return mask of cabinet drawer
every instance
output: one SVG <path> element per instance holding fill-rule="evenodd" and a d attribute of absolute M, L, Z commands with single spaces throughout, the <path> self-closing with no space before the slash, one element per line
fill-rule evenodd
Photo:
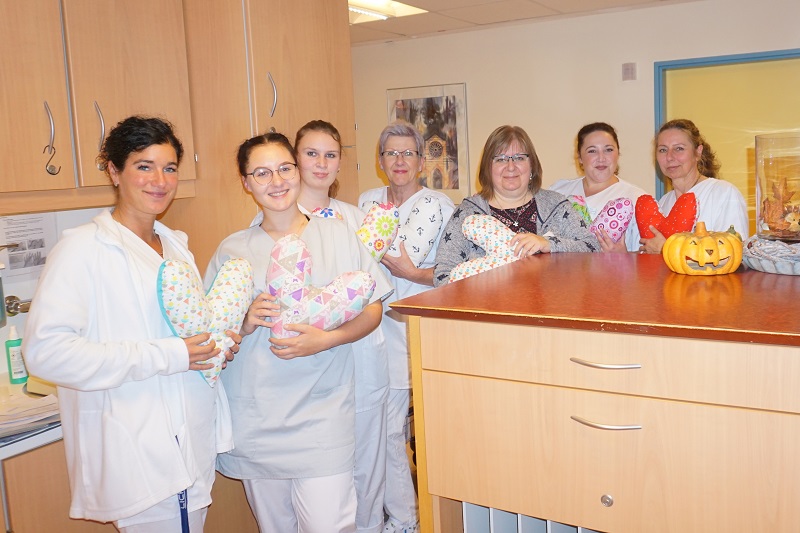
<path fill-rule="evenodd" d="M 423 379 L 428 485 L 430 494 L 611 532 L 758 531 L 788 531 L 800 523 L 800 463 L 795 458 L 796 444 L 800 438 L 800 415 L 722 407 L 425 371 Z M 616 431 L 595 429 L 572 420 L 572 415 L 610 425 L 641 425 L 641 429 Z M 613 498 L 613 505 L 606 507 L 600 501 L 605 494 Z"/>
<path fill-rule="evenodd" d="M 800 389 L 796 385 L 796 376 L 800 375 L 800 349 L 792 347 L 652 336 L 439 319 L 424 318 L 420 321 L 422 345 L 422 368 L 427 369 L 529 382 L 698 402 L 800 413 Z M 605 365 L 634 365 L 630 368 L 614 369 L 594 368 L 571 360 L 572 358 Z"/>

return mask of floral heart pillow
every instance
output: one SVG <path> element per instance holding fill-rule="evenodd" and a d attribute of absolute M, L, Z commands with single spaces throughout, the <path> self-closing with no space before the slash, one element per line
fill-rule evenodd
<path fill-rule="evenodd" d="M 177 260 L 168 260 L 163 262 L 159 269 L 157 285 L 158 299 L 162 313 L 174 335 L 184 338 L 207 332 L 211 333 L 211 338 L 222 350 L 220 354 L 204 362 L 214 364 L 214 368 L 201 371 L 206 381 L 213 387 L 216 383 L 225 358 L 223 352 L 232 345 L 232 340 L 226 335 L 225 330 L 238 331 L 254 296 L 253 272 L 250 263 L 244 259 L 231 259 L 224 263 L 207 292 L 203 292 L 203 286 L 194 268 L 188 262 Z"/>
<path fill-rule="evenodd" d="M 318 207 L 311 212 L 311 216 L 316 216 L 322 218 L 335 218 L 339 220 L 344 220 L 342 214 L 329 207 Z"/>
<path fill-rule="evenodd" d="M 694 193 L 688 192 L 679 197 L 670 212 L 666 217 L 660 212 L 656 201 L 651 195 L 642 195 L 637 200 L 635 208 L 636 221 L 642 238 L 651 238 L 655 236 L 648 227 L 653 226 L 667 238 L 675 233 L 691 231 L 697 219 L 698 205 Z"/>
<path fill-rule="evenodd" d="M 389 248 L 388 254 L 395 257 L 400 257 L 399 245 L 402 241 L 411 261 L 417 268 L 423 262 L 432 249 L 443 224 L 443 219 L 441 205 L 439 199 L 428 194 L 415 201 L 409 217 L 401 227 L 396 240 Z"/>
<path fill-rule="evenodd" d="M 400 220 L 399 211 L 392 203 L 374 203 L 370 208 L 360 227 L 356 233 L 360 240 L 367 248 L 375 260 L 379 262 L 397 237 Z"/>
<path fill-rule="evenodd" d="M 489 215 L 480 215 L 474 214 L 466 217 L 462 225 L 462 232 L 470 240 L 486 251 L 485 256 L 464 262 L 453 268 L 450 274 L 449 282 L 457 281 L 518 260 L 513 248 L 509 243 L 515 235 L 509 228 L 495 218 Z"/>
<path fill-rule="evenodd" d="M 285 330 L 286 324 L 308 324 L 327 331 L 334 329 L 358 316 L 369 302 L 376 285 L 375 281 L 369 273 L 361 271 L 343 273 L 325 287 L 315 287 L 311 285 L 312 260 L 305 243 L 293 233 L 277 241 L 273 247 L 267 269 L 267 291 L 276 297 L 281 310 L 280 316 L 275 319 L 271 332 L 273 337 L 282 338 L 297 336 L 297 332 Z"/>
<path fill-rule="evenodd" d="M 591 224 L 592 220 L 586 201 L 584 197 L 579 195 L 571 195 L 567 197 L 573 207 L 587 224 Z"/>

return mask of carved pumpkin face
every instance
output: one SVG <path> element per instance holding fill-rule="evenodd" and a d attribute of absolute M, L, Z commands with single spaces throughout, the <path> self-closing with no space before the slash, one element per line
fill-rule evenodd
<path fill-rule="evenodd" d="M 707 232 L 704 222 L 698 222 L 694 232 L 685 232 L 672 235 L 667 239 L 662 250 L 662 255 L 668 267 L 676 273 L 694 275 L 710 275 L 730 273 L 736 270 L 741 263 L 742 255 L 742 244 L 741 239 L 732 228 L 727 232 Z"/>

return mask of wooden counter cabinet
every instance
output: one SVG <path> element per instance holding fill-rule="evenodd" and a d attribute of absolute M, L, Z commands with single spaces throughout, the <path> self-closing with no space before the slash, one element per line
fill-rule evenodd
<path fill-rule="evenodd" d="M 525 260 L 391 304 L 409 317 L 421 523 L 425 533 L 462 531 L 461 502 L 607 532 L 795 531 L 800 523 L 800 461 L 796 452 L 800 436 L 800 324 L 768 309 L 786 309 L 800 297 L 800 278 L 749 271 L 718 282 L 739 287 L 721 313 L 717 299 L 679 299 L 707 289 L 716 281 L 683 276 L 679 295 L 672 292 L 675 280 L 659 256 L 643 257 L 636 254 L 553 254 Z M 627 305 L 613 307 L 592 299 L 599 285 Z M 475 298 L 475 294 L 494 294 L 494 298 Z M 570 299 L 563 298 L 565 287 L 570 286 Z"/>
<path fill-rule="evenodd" d="M 47 532 L 70 533 L 96 533 L 117 531 L 113 524 L 69 519 L 70 492 L 63 441 L 59 440 L 3 461 L 10 526 L 14 533 L 38 533 Z M 258 527 L 247 503 L 241 481 L 228 479 L 218 473 L 212 493 L 213 502 L 209 509 L 205 526 L 206 533 L 258 533 Z"/>

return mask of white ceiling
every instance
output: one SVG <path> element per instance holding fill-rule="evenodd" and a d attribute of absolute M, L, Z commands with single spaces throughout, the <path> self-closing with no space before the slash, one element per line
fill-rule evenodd
<path fill-rule="evenodd" d="M 492 25 L 507 24 L 534 19 L 548 19 L 581 16 L 594 13 L 642 8 L 694 1 L 699 0 L 400 0 L 406 4 L 426 10 L 428 13 L 350 25 L 351 44 L 358 44 L 395 41 L 448 32 L 468 31 L 485 28 Z"/>

